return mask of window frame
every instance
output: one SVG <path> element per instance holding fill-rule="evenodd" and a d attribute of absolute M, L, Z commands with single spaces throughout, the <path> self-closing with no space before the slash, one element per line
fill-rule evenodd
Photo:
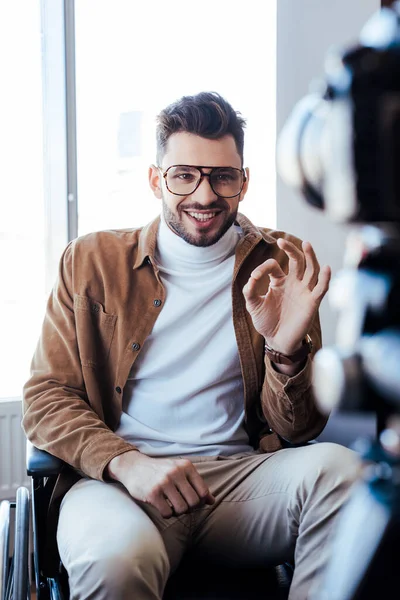
<path fill-rule="evenodd" d="M 76 133 L 74 24 L 74 0 L 41 0 L 42 65 L 43 87 L 43 142 L 45 223 L 46 239 L 46 289 L 50 291 L 56 277 L 60 257 L 66 246 L 77 234 L 77 182 Z"/>

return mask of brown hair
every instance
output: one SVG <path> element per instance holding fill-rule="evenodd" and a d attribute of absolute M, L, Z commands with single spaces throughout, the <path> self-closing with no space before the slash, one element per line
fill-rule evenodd
<path fill-rule="evenodd" d="M 157 164 L 160 165 L 166 150 L 168 140 L 171 135 L 178 132 L 186 132 L 196 134 L 209 139 L 218 139 L 230 134 L 234 137 L 237 149 L 243 164 L 244 130 L 246 122 L 239 112 L 235 111 L 229 103 L 216 92 L 202 92 L 193 96 L 184 96 L 161 111 L 157 118 L 156 136 L 157 148 Z"/>

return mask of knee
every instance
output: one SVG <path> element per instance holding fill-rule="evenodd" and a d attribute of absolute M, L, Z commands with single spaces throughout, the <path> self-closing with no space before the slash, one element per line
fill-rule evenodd
<path fill-rule="evenodd" d="M 126 548 L 118 552 L 104 552 L 99 556 L 91 556 L 89 552 L 80 558 L 77 562 L 70 565 L 69 574 L 71 597 L 81 600 L 85 598 L 107 599 L 111 598 L 121 600 L 135 597 L 154 600 L 161 598 L 169 573 L 169 561 L 165 548 L 147 543 L 139 548 L 132 549 Z"/>
<path fill-rule="evenodd" d="M 142 552 L 130 557 L 123 555 L 107 557 L 100 560 L 92 567 L 94 571 L 93 575 L 100 585 L 108 591 L 107 598 L 130 598 L 135 595 L 139 598 L 146 598 L 151 597 L 158 598 L 162 596 L 162 592 L 168 576 L 169 566 L 168 559 L 165 553 L 159 551 L 150 553 Z"/>
<path fill-rule="evenodd" d="M 319 457 L 320 467 L 321 469 L 334 474 L 339 473 L 349 477 L 351 479 L 357 478 L 359 476 L 361 467 L 361 460 L 359 455 L 353 450 L 339 444 L 331 442 L 319 442 L 315 447 Z"/>
<path fill-rule="evenodd" d="M 321 442 L 312 446 L 312 456 L 310 462 L 309 474 L 313 480 L 321 486 L 324 490 L 345 489 L 350 488 L 360 477 L 362 464 L 359 455 L 354 451 L 344 446 L 330 442 Z"/>

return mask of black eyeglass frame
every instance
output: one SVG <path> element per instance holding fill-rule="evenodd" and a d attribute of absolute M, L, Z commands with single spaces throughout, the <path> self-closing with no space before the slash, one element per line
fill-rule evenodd
<path fill-rule="evenodd" d="M 185 196 L 193 194 L 197 190 L 201 183 L 204 177 L 209 177 L 209 184 L 214 193 L 218 196 L 222 198 L 233 198 L 240 195 L 247 180 L 247 178 L 244 167 L 241 169 L 229 166 L 225 167 L 219 167 L 201 166 L 195 165 L 178 164 L 169 166 L 163 173 L 161 166 L 157 168 L 160 170 L 165 182 L 168 191 L 173 194 L 179 196 Z M 188 167 L 197 169 L 200 173 L 200 177 L 198 182 L 194 190 L 190 192 L 190 194 L 187 193 L 181 194 L 174 192 L 168 187 L 167 180 L 167 175 L 169 170 L 174 167 Z M 241 173 L 243 178 L 240 190 L 237 194 L 230 196 L 224 196 L 216 192 L 214 189 L 210 178 L 214 171 L 218 170 L 221 169 L 232 169 Z M 201 169 L 211 169 L 210 173 L 203 173 Z"/>

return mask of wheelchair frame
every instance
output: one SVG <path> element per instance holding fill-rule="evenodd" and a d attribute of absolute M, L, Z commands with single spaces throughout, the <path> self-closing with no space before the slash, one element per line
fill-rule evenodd
<path fill-rule="evenodd" d="M 63 468 L 65 463 L 47 452 L 36 448 L 27 439 L 27 474 L 31 477 L 32 519 L 33 543 L 33 556 L 36 592 L 36 600 L 66 600 L 63 590 L 66 586 L 66 578 L 59 561 L 59 570 L 50 569 L 50 571 L 46 568 L 48 561 L 46 557 L 47 517 L 47 510 L 57 477 Z"/>
<path fill-rule="evenodd" d="M 17 489 L 15 502 L 11 502 L 7 500 L 2 501 L 0 507 L 0 600 L 26 600 L 30 598 L 29 546 L 29 492 L 24 486 Z M 12 532 L 14 536 L 13 548 L 11 548 Z"/>

